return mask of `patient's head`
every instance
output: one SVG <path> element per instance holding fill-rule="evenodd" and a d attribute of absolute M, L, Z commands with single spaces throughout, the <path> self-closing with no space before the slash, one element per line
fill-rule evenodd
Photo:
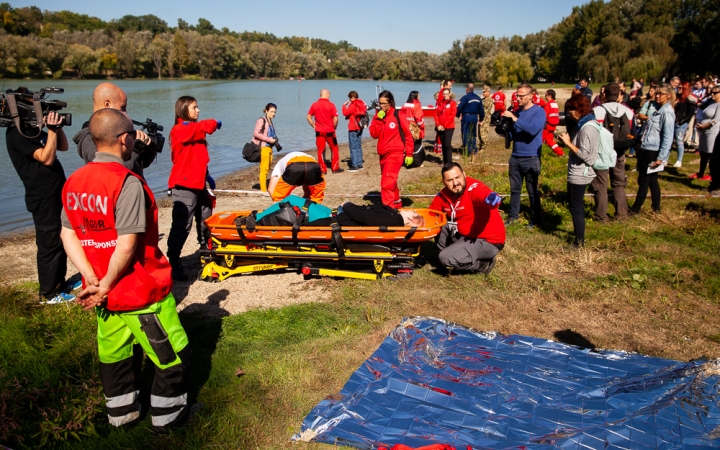
<path fill-rule="evenodd" d="M 423 216 L 412 210 L 400 210 L 399 212 L 402 217 L 404 222 L 404 226 L 417 227 L 425 227 L 425 221 Z"/>

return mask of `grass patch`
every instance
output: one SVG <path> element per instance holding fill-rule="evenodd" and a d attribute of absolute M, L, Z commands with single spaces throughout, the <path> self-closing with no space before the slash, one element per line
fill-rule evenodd
<path fill-rule="evenodd" d="M 720 295 L 720 199 L 663 199 L 661 215 L 645 215 L 603 225 L 587 219 L 586 249 L 568 250 L 573 230 L 565 199 L 566 159 L 554 158 L 546 147 L 540 183 L 545 220 L 541 229 L 527 230 L 520 224 L 508 228 L 508 241 L 492 274 L 445 277 L 434 271 L 438 253 L 432 243 L 423 244 L 422 251 L 428 262 L 409 279 L 372 281 L 322 279 L 323 287 L 332 294 L 329 302 L 254 311 L 218 319 L 183 312 L 180 317 L 189 335 L 194 357 L 190 381 L 190 400 L 204 404 L 193 424 L 169 435 L 151 434 L 148 419 L 129 431 L 111 429 L 106 420 L 98 374 L 94 316 L 70 305 L 35 306 L 34 286 L 0 287 L 0 442 L 14 448 L 46 447 L 99 448 L 288 448 L 290 435 L 298 431 L 302 419 L 319 400 L 337 391 L 403 316 L 424 315 L 439 317 L 479 329 L 543 337 L 591 347 L 620 349 L 680 360 L 720 356 L 717 312 Z M 477 165 L 467 166 L 465 171 L 502 193 L 509 193 L 506 163 L 510 153 L 495 142 Z M 698 194 L 704 183 L 686 179 L 698 157 L 687 154 L 683 169 L 670 169 L 660 177 L 663 193 Z M 441 188 L 439 174 L 402 187 L 404 193 L 435 193 Z M 628 193 L 636 192 L 636 174 L 628 171 Z M 146 392 L 153 370 L 146 366 L 144 377 Z M 412 205 L 425 207 L 431 199 L 419 198 Z M 328 448 L 323 445 L 297 444 L 298 448 Z M 586 198 L 586 212 L 591 218 L 592 198 Z M 522 214 L 527 213 L 527 199 L 523 199 Z M 235 376 L 240 367 L 246 375 Z"/>

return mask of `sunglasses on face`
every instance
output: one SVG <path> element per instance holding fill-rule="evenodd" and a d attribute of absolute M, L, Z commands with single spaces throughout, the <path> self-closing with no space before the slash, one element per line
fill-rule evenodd
<path fill-rule="evenodd" d="M 116 135 L 116 138 L 119 138 L 125 134 L 127 134 L 134 139 L 136 139 L 137 134 L 136 130 L 132 129 L 134 130 L 125 131 L 120 133 Z"/>

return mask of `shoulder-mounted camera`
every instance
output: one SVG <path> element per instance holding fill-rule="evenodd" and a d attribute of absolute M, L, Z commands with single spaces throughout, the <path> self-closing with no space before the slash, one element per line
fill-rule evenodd
<path fill-rule="evenodd" d="M 20 87 L 15 90 L 9 90 L 4 93 L 0 94 L 0 127 L 17 127 L 22 135 L 29 138 L 38 137 L 42 131 L 44 119 L 50 111 L 59 111 L 67 106 L 67 102 L 46 99 L 46 95 L 64 93 L 64 89 L 55 87 L 41 88 L 39 92 L 34 93 L 25 87 Z M 72 125 L 72 114 L 68 113 L 59 114 L 62 120 L 59 126 Z M 22 132 L 29 128 L 37 128 L 37 133 L 33 136 L 27 136 Z"/>

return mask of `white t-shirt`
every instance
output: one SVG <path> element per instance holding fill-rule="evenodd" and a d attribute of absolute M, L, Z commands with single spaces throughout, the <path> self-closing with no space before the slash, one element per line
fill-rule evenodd
<path fill-rule="evenodd" d="M 270 177 L 281 177 L 285 170 L 290 160 L 296 157 L 302 156 L 305 157 L 310 157 L 314 159 L 312 156 L 306 154 L 306 153 L 294 151 L 289 153 L 279 160 L 273 169 Z"/>

